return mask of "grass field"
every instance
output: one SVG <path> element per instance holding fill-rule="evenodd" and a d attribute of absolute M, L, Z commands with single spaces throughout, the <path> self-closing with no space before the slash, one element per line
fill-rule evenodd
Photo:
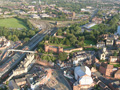
<path fill-rule="evenodd" d="M 27 23 L 23 22 L 24 21 L 16 18 L 8 18 L 6 19 L 0 19 L 0 25 L 1 27 L 12 28 L 19 28 L 24 29 L 22 28 L 28 29 L 26 24 Z"/>
<path fill-rule="evenodd" d="M 98 25 L 96 25 L 92 27 L 90 28 L 96 30 L 98 29 Z"/>
<path fill-rule="evenodd" d="M 85 40 L 84 43 L 85 46 L 88 46 L 92 44 L 93 45 L 97 44 L 96 43 L 90 40 Z"/>
<path fill-rule="evenodd" d="M 49 44 L 55 46 L 59 47 L 57 46 L 63 47 L 63 49 L 75 48 L 72 46 L 68 46 L 60 44 Z"/>

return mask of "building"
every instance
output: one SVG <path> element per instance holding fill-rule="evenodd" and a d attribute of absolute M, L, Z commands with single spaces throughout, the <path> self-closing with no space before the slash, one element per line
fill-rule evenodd
<path fill-rule="evenodd" d="M 114 64 L 115 63 L 116 64 L 120 62 L 120 57 L 118 56 L 111 56 L 110 55 L 109 62 Z"/>
<path fill-rule="evenodd" d="M 51 51 L 55 53 L 58 53 L 63 52 L 63 48 L 62 47 L 58 47 L 50 45 L 45 45 L 45 52 L 50 52 Z"/>
<path fill-rule="evenodd" d="M 110 83 L 108 84 L 111 90 L 120 90 L 120 89 L 119 85 L 117 85 L 114 83 Z"/>
<path fill-rule="evenodd" d="M 33 14 L 32 13 L 31 18 L 37 19 L 41 18 L 36 14 Z"/>
<path fill-rule="evenodd" d="M 27 83 L 32 90 L 34 90 L 40 86 L 46 84 L 49 79 L 51 78 L 52 70 L 50 69 L 45 70 L 41 69 L 40 71 L 36 71 L 32 74 L 30 74 L 26 75 Z"/>
<path fill-rule="evenodd" d="M 10 90 L 20 90 L 20 89 L 16 83 L 12 80 L 10 80 L 8 85 Z"/>
<path fill-rule="evenodd" d="M 120 40 L 116 40 L 115 44 L 118 45 L 120 45 Z"/>
<path fill-rule="evenodd" d="M 21 63 L 19 67 L 14 71 L 13 72 L 13 76 L 15 76 L 27 73 L 29 69 L 30 69 L 33 64 L 32 62 L 35 61 L 34 58 L 34 54 L 27 54 L 25 59 L 23 60 L 25 61 L 21 61 Z"/>
<path fill-rule="evenodd" d="M 89 29 L 97 24 L 93 22 L 88 24 L 87 24 L 82 27 Z"/>
<path fill-rule="evenodd" d="M 74 83 L 73 86 L 73 90 L 87 89 L 90 88 L 93 83 L 93 80 L 91 76 L 91 72 L 89 68 L 86 66 L 80 65 L 82 66 L 75 67 L 74 71 L 75 79 L 78 81 Z"/>
<path fill-rule="evenodd" d="M 3 36 L 1 36 L 0 39 L 0 49 L 3 49 L 1 48 L 10 46 L 10 41 L 8 40 Z"/>
<path fill-rule="evenodd" d="M 94 23 L 98 24 L 102 23 L 102 18 L 94 17 L 92 20 L 92 22 L 96 22 Z"/>
<path fill-rule="evenodd" d="M 43 18 L 49 18 L 51 16 L 47 14 L 40 14 L 40 17 Z"/>
<path fill-rule="evenodd" d="M 107 37 L 106 42 L 106 46 L 113 46 L 114 42 L 114 37 Z"/>
<path fill-rule="evenodd" d="M 107 59 L 106 55 L 108 54 L 108 50 L 107 52 L 106 47 L 102 47 L 104 48 L 98 52 L 98 55 L 100 60 L 104 60 Z"/>
<path fill-rule="evenodd" d="M 106 76 L 111 76 L 111 75 L 113 71 L 113 65 L 112 65 L 105 63 L 101 63 L 99 70 L 100 73 Z"/>
<path fill-rule="evenodd" d="M 120 70 L 119 70 L 114 74 L 114 78 L 119 79 L 120 79 Z"/>
<path fill-rule="evenodd" d="M 105 47 L 105 42 L 101 41 L 102 42 L 98 42 L 97 45 L 98 48 Z"/>
<path fill-rule="evenodd" d="M 23 78 L 15 79 L 16 84 L 20 87 L 24 87 L 22 86 L 26 85 L 26 78 L 24 76 Z"/>
<path fill-rule="evenodd" d="M 84 51 L 80 51 L 82 52 L 77 52 L 73 54 L 73 59 L 72 57 L 73 65 L 77 65 L 81 62 L 85 60 L 88 60 L 90 58 L 92 58 L 90 57 L 94 55 L 94 52 L 90 51 L 92 52 L 88 51 L 90 52 L 85 51 L 87 52 Z"/>

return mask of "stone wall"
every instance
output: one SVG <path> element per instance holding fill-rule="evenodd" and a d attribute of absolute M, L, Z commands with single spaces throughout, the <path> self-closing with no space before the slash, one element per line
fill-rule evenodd
<path fill-rule="evenodd" d="M 81 52 L 83 50 L 82 46 L 81 48 L 77 48 L 69 50 L 64 50 L 65 53 L 70 53 L 74 51 L 80 50 Z"/>

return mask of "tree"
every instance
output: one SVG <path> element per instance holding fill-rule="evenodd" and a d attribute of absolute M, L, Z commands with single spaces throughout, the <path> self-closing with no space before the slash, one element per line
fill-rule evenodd
<path fill-rule="evenodd" d="M 62 35 L 62 30 L 60 28 L 57 32 L 57 35 Z"/>
<path fill-rule="evenodd" d="M 13 34 L 12 39 L 14 42 L 19 40 L 17 36 L 15 34 L 14 36 Z"/>
<path fill-rule="evenodd" d="M 115 51 L 114 50 L 113 56 L 117 56 L 119 54 Z"/>
<path fill-rule="evenodd" d="M 24 40 L 24 42 L 28 42 L 30 40 L 27 36 Z"/>
<path fill-rule="evenodd" d="M 84 41 L 82 41 L 78 43 L 78 46 L 83 47 L 84 45 Z"/>
<path fill-rule="evenodd" d="M 65 42 L 66 45 L 70 45 L 70 42 L 67 38 Z"/>
<path fill-rule="evenodd" d="M 64 52 L 59 53 L 59 57 L 58 55 L 59 60 L 62 60 L 63 61 L 67 59 L 67 54 Z"/>

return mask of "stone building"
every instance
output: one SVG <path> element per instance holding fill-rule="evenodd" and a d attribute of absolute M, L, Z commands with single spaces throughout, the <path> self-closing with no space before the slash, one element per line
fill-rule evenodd
<path fill-rule="evenodd" d="M 114 52 L 114 50 L 108 50 L 106 49 L 108 48 L 104 47 L 99 51 L 98 52 L 98 56 L 100 60 L 104 60 L 109 59 L 109 55 L 110 57 Z"/>
<path fill-rule="evenodd" d="M 53 51 L 54 53 L 58 53 L 63 52 L 63 48 L 62 47 L 58 47 L 49 45 L 45 45 L 45 52 L 48 52 Z"/>
<path fill-rule="evenodd" d="M 106 56 L 108 53 L 106 49 L 106 47 L 102 47 L 104 48 L 98 52 L 99 59 L 101 60 L 105 60 L 106 58 Z"/>
<path fill-rule="evenodd" d="M 23 60 L 25 61 L 21 61 L 20 66 L 14 71 L 13 72 L 13 76 L 20 75 L 28 72 L 28 71 L 33 64 L 32 62 L 34 59 L 34 54 L 27 54 L 25 59 Z"/>

